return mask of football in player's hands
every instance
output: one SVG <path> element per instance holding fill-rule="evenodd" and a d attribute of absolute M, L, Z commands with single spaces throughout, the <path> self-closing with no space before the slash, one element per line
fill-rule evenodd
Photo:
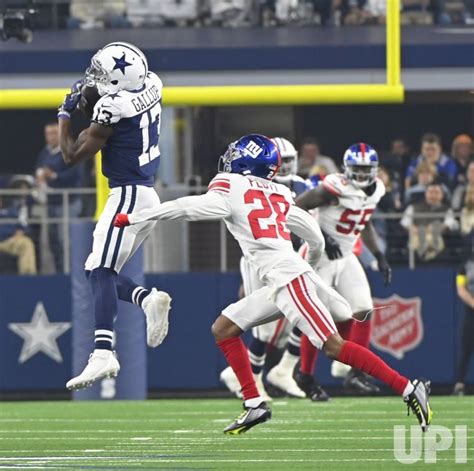
<path fill-rule="evenodd" d="M 87 118 L 92 119 L 94 107 L 98 100 L 101 98 L 96 87 L 92 86 L 83 85 L 81 91 L 82 95 L 78 106 L 81 111 Z"/>
<path fill-rule="evenodd" d="M 114 222 L 114 226 L 120 228 L 125 227 L 130 225 L 129 218 L 127 214 L 119 213 L 115 216 Z"/>

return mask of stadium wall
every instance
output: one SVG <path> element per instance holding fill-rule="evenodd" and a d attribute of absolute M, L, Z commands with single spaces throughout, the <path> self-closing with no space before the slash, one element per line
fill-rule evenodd
<path fill-rule="evenodd" d="M 463 308 L 455 293 L 455 268 L 432 268 L 415 270 L 395 269 L 393 285 L 388 289 L 383 288 L 379 274 L 369 273 L 377 305 L 382 308 L 374 312 L 376 344 L 372 347 L 394 366 L 409 376 L 426 376 L 436 384 L 450 384 L 454 382 L 455 366 L 458 353 L 457 339 Z M 66 276 L 11 277 L 3 275 L 0 279 L 0 354 L 3 360 L 0 364 L 0 392 L 25 391 L 53 391 L 62 390 L 72 371 L 71 338 L 71 280 Z M 182 274 L 165 273 L 146 276 L 146 283 L 170 292 L 174 299 L 169 337 L 159 349 L 148 351 L 148 389 L 211 389 L 219 387 L 219 372 L 224 366 L 224 360 L 215 346 L 210 330 L 212 322 L 223 307 L 235 300 L 240 280 L 237 273 L 190 273 Z M 329 363 L 322 354 L 316 373 L 322 384 L 331 385 L 337 382 L 329 375 Z M 471 365 L 469 382 L 474 383 L 474 365 Z"/>

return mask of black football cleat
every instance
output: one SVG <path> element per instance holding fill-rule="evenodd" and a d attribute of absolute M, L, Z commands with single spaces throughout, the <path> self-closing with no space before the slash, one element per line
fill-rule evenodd
<path fill-rule="evenodd" d="M 327 393 L 319 384 L 316 380 L 313 375 L 305 374 L 298 371 L 295 376 L 295 380 L 300 389 L 304 392 L 309 399 L 314 402 L 324 402 L 329 401 L 330 397 Z"/>
<path fill-rule="evenodd" d="M 343 385 L 346 391 L 350 393 L 355 393 L 359 395 L 372 395 L 380 393 L 380 388 L 372 382 L 372 378 L 359 370 L 352 368 L 349 372 L 344 380 Z"/>
<path fill-rule="evenodd" d="M 423 432 L 427 431 L 432 420 L 433 413 L 430 407 L 429 401 L 430 391 L 431 393 L 430 381 L 416 379 L 412 381 L 414 387 L 414 391 L 403 399 L 407 406 L 408 411 L 407 416 L 412 411 L 417 418 Z"/>
<path fill-rule="evenodd" d="M 224 434 L 231 435 L 236 435 L 244 433 L 253 427 L 259 424 L 267 421 L 271 419 L 272 413 L 270 409 L 264 401 L 258 407 L 254 408 L 244 406 L 244 410 L 229 426 L 224 429 Z"/>

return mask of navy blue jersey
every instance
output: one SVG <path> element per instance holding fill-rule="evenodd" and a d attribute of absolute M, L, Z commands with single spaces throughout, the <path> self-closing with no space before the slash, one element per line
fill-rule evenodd
<path fill-rule="evenodd" d="M 162 87 L 162 82 L 156 74 L 149 72 L 142 89 L 133 92 L 123 90 L 117 93 L 105 95 L 96 103 L 94 110 L 93 121 L 100 124 L 113 127 L 114 132 L 102 150 L 102 174 L 108 178 L 110 187 L 133 185 L 153 186 L 160 162 L 160 152 L 158 143 L 160 130 Z"/>

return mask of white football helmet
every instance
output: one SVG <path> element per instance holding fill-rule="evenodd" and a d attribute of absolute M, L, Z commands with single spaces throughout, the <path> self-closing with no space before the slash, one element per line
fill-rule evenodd
<path fill-rule="evenodd" d="M 85 73 L 84 83 L 89 87 L 96 86 L 99 93 L 102 96 L 106 94 L 116 93 L 121 90 L 126 90 L 133 91 L 139 89 L 143 84 L 148 72 L 148 65 L 146 57 L 140 49 L 131 44 L 123 42 L 115 42 L 106 45 L 101 49 L 92 57 L 90 66 Z"/>
<path fill-rule="evenodd" d="M 281 166 L 275 178 L 276 181 L 283 182 L 290 180 L 297 172 L 297 161 L 298 155 L 297 151 L 292 143 L 286 139 L 281 137 L 276 137 L 272 139 L 276 145 L 280 153 L 281 159 Z"/>

